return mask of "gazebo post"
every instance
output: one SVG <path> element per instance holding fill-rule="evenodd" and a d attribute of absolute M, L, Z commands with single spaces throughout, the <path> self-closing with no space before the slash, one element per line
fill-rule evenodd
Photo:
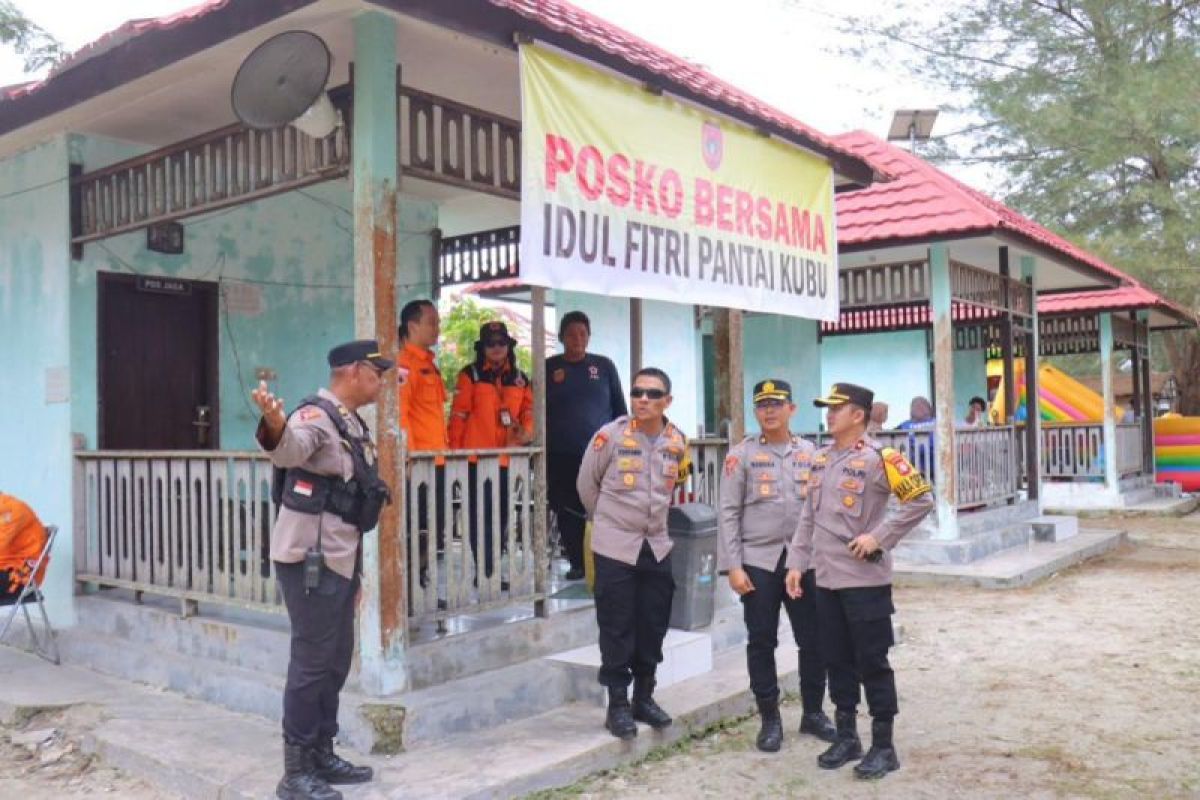
<path fill-rule="evenodd" d="M 394 18 L 373 10 L 354 18 L 355 65 L 352 140 L 352 177 L 354 220 L 354 294 L 355 334 L 360 338 L 377 338 L 383 353 L 397 352 L 396 271 L 397 267 L 396 228 L 398 181 L 397 130 L 397 61 Z M 403 467 L 399 462 L 398 385 L 394 379 L 385 381 L 378 403 L 363 416 L 377 432 L 379 467 L 395 491 L 394 502 L 385 507 L 375 534 L 363 537 L 363 577 L 359 624 L 360 671 L 363 690 L 378 697 L 406 688 L 407 596 L 405 592 L 405 539 L 401 531 L 404 483 Z"/>
<path fill-rule="evenodd" d="M 1002 382 L 1004 393 L 1002 400 L 1005 412 L 1004 419 L 998 420 L 999 424 L 1010 424 L 1014 416 L 1019 394 L 1014 379 L 1014 347 L 1012 301 L 1006 280 L 1004 284 L 1004 303 L 1006 312 L 1002 320 L 1000 341 L 1003 370 Z M 1002 245 L 999 249 L 999 274 L 1006 279 L 1010 278 L 1009 248 Z"/>
<path fill-rule="evenodd" d="M 955 405 L 953 375 L 953 356 L 954 344 L 952 310 L 952 293 L 948 249 L 945 243 L 932 244 L 928 252 L 931 280 L 930 300 L 933 319 L 933 336 L 935 415 L 935 453 L 937 530 L 935 536 L 942 540 L 958 539 L 957 512 L 957 466 L 955 432 Z"/>
<path fill-rule="evenodd" d="M 1041 434 L 1038 380 L 1039 335 L 1039 320 L 1037 310 L 1036 278 L 1035 274 L 1036 264 L 1033 256 L 1021 255 L 1020 260 L 1021 279 L 1029 286 L 1032 293 L 1031 312 L 1029 327 L 1024 343 L 1024 364 L 1026 400 L 1025 443 L 1027 499 L 1037 500 L 1040 494 L 1041 446 Z"/>
<path fill-rule="evenodd" d="M 1101 370 L 1104 416 L 1103 421 L 1103 440 L 1105 487 L 1111 493 L 1116 493 L 1119 489 L 1117 465 L 1114 379 L 1112 362 L 1113 350 L 1113 329 L 1111 312 L 1104 312 L 1099 315 L 1099 327 Z"/>
<path fill-rule="evenodd" d="M 1154 418 L 1153 391 L 1151 383 L 1151 356 L 1150 311 L 1140 310 L 1135 313 L 1137 324 L 1137 339 L 1145 343 L 1144 351 L 1138 350 L 1143 355 L 1140 362 L 1141 376 L 1141 384 L 1140 417 L 1142 437 L 1143 472 L 1153 478 L 1155 474 L 1153 422 Z"/>

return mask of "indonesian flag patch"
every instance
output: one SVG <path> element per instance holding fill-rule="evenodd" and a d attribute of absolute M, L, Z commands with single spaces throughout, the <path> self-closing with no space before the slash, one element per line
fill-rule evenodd
<path fill-rule="evenodd" d="M 311 497 L 313 492 L 313 484 L 302 480 L 297 480 L 294 484 L 292 489 L 293 493 L 307 497 Z"/>

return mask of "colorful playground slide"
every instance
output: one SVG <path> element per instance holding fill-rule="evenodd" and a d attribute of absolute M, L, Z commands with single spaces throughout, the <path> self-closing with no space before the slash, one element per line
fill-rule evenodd
<path fill-rule="evenodd" d="M 1038 371 L 1038 404 L 1041 420 L 1053 422 L 1100 422 L 1103 418 L 1103 397 L 1052 365 L 1042 364 Z M 1024 384 L 1024 363 L 1022 358 L 1014 361 L 1014 379 L 1021 388 L 1018 408 L 1015 417 L 1019 420 L 1025 419 L 1026 395 Z M 1003 379 L 992 406 L 992 419 L 1005 419 Z M 994 359 L 988 363 L 988 375 L 1002 375 L 1002 363 Z M 1123 415 L 1123 408 L 1116 407 L 1116 416 L 1119 421 Z"/>
<path fill-rule="evenodd" d="M 1200 417 L 1188 417 L 1168 415 L 1154 419 L 1154 439 L 1157 482 L 1174 482 L 1180 484 L 1185 492 L 1200 491 Z"/>

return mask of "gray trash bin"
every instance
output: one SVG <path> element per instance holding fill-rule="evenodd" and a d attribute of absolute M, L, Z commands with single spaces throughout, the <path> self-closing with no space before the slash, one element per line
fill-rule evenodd
<path fill-rule="evenodd" d="M 675 584 L 669 627 L 687 630 L 692 630 L 710 625 L 714 615 L 714 592 L 716 576 L 717 516 L 713 507 L 700 503 L 687 503 L 669 508 L 668 529 L 674 545 L 671 556 L 673 577 Z"/>

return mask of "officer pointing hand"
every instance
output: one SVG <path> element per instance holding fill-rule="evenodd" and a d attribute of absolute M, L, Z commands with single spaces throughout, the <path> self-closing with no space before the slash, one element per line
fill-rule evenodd
<path fill-rule="evenodd" d="M 252 399 L 259 408 L 268 433 L 270 433 L 276 442 L 282 433 L 287 421 L 283 399 L 275 396 L 269 389 L 265 380 L 259 382 L 259 387 L 251 392 Z"/>

